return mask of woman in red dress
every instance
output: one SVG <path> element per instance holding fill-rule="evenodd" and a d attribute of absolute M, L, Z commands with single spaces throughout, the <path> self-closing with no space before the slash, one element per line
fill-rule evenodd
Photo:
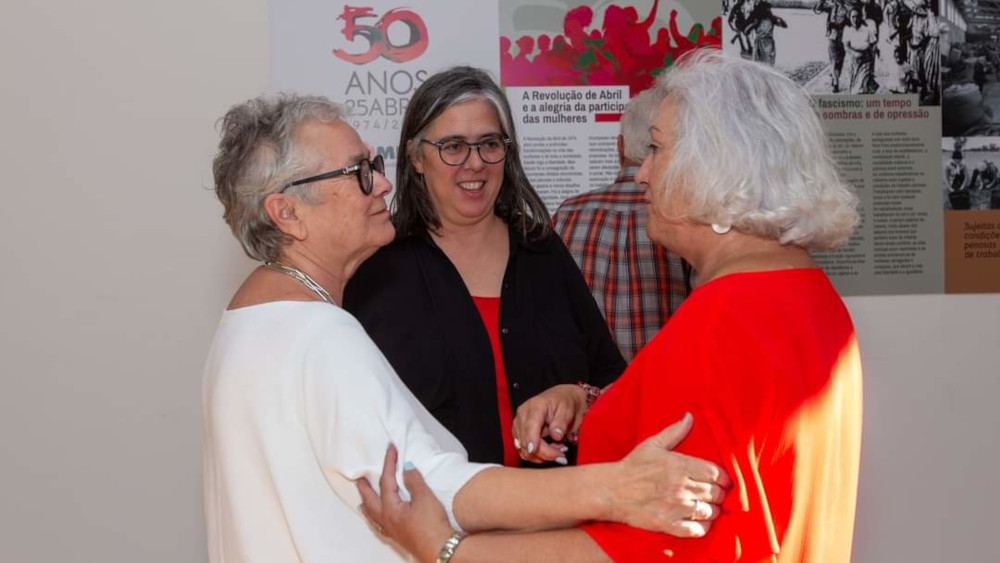
<path fill-rule="evenodd" d="M 684 257 L 696 269 L 697 288 L 656 337 L 636 357 L 627 370 L 589 409 L 579 432 L 581 464 L 618 460 L 639 442 L 686 412 L 694 415 L 694 429 L 675 451 L 714 461 L 726 469 L 734 483 L 713 526 L 705 537 L 681 539 L 613 523 L 587 522 L 565 530 L 509 535 L 476 534 L 462 541 L 443 561 L 719 561 L 849 563 L 851 550 L 861 439 L 861 368 L 854 328 L 844 304 L 809 252 L 843 245 L 857 222 L 857 198 L 836 172 L 822 129 L 806 94 L 782 74 L 762 65 L 704 50 L 678 62 L 655 86 L 664 98 L 651 126 L 652 148 L 636 177 L 648 189 L 649 237 Z M 399 502 L 390 482 L 383 482 L 383 499 L 366 494 L 368 512 L 422 560 L 435 561 L 435 542 L 444 532 L 437 506 L 415 490 L 412 503 Z M 576 407 L 557 396 L 536 398 L 538 420 L 515 424 L 520 444 L 538 443 L 546 412 Z M 410 490 L 423 488 L 415 470 L 403 473 Z M 692 522 L 704 517 L 702 502 L 691 502 Z"/>

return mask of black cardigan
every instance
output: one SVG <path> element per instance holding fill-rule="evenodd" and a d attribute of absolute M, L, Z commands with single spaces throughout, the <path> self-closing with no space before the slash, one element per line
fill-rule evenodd
<path fill-rule="evenodd" d="M 471 461 L 503 463 L 502 433 L 512 429 L 500 428 L 493 357 L 489 338 L 477 309 L 456 268 L 428 234 L 399 238 L 363 263 L 347 285 L 343 300 L 344 308 L 356 316 L 416 397 L 466 447 Z M 528 399 L 556 384 L 583 381 L 603 387 L 618 377 L 626 365 L 575 262 L 558 236 L 551 235 L 538 242 L 526 241 L 511 228 L 509 257 L 501 290 L 500 335 L 512 411 Z"/>

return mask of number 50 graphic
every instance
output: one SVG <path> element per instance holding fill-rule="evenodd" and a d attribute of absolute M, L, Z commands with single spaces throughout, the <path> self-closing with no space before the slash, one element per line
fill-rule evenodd
<path fill-rule="evenodd" d="M 403 8 L 392 9 L 387 12 L 372 25 L 358 24 L 357 21 L 364 18 L 378 18 L 372 7 L 354 7 L 345 5 L 344 12 L 336 19 L 346 21 L 342 33 L 351 43 L 358 39 L 365 39 L 368 43 L 368 51 L 355 54 L 338 48 L 333 50 L 333 54 L 342 60 L 359 65 L 370 63 L 380 56 L 394 62 L 400 63 L 412 60 L 423 54 L 428 44 L 428 36 L 426 26 L 421 17 L 411 10 Z M 396 22 L 406 25 L 410 36 L 406 43 L 399 45 L 392 44 L 388 34 L 389 27 Z"/>

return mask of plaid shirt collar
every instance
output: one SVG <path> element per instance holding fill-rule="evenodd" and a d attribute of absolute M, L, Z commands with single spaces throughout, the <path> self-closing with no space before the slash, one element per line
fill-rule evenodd
<path fill-rule="evenodd" d="M 619 172 L 615 179 L 614 183 L 602 189 L 603 193 L 632 194 L 640 194 L 645 192 L 645 188 L 636 184 L 635 177 L 639 169 L 639 166 L 625 166 Z"/>
<path fill-rule="evenodd" d="M 635 183 L 635 177 L 639 169 L 639 166 L 624 166 L 619 172 L 615 180 L 615 184 L 626 183 Z"/>

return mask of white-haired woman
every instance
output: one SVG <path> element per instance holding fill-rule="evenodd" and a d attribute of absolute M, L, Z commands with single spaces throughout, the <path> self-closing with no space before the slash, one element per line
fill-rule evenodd
<path fill-rule="evenodd" d="M 541 528 L 591 519 L 631 522 L 680 535 L 702 534 L 707 529 L 727 478 L 716 465 L 666 451 L 690 428 L 690 416 L 638 448 L 627 460 L 594 468 L 564 468 L 548 471 L 519 470 L 469 463 L 464 449 L 414 398 L 355 319 L 339 307 L 345 284 L 360 263 L 394 237 L 383 197 L 390 189 L 380 156 L 372 159 L 366 146 L 345 120 L 341 108 L 322 98 L 285 96 L 252 100 L 231 109 L 222 121 L 222 138 L 214 164 L 216 191 L 225 208 L 224 217 L 250 257 L 265 263 L 248 276 L 224 312 L 209 353 L 204 376 L 204 483 L 210 562 L 397 562 L 406 558 L 394 545 L 370 531 L 358 508 L 360 500 L 352 479 L 377 476 L 390 443 L 403 458 L 422 471 L 455 524 L 471 530 Z M 452 532 L 433 538 L 440 548 Z"/>
<path fill-rule="evenodd" d="M 861 369 L 855 334 L 848 312 L 827 278 L 810 257 L 810 249 L 829 249 L 845 242 L 857 222 L 856 197 L 838 176 L 819 122 L 804 91 L 772 68 L 705 50 L 682 59 L 656 85 L 666 94 L 652 127 L 651 152 L 636 175 L 649 196 L 648 236 L 686 258 L 696 270 L 698 287 L 654 339 L 636 357 L 621 378 L 596 401 L 583 420 L 580 436 L 580 463 L 615 461 L 670 418 L 689 410 L 702 422 L 677 451 L 717 461 L 734 477 L 734 485 L 710 534 L 703 538 L 682 540 L 613 523 L 588 523 L 572 530 L 520 535 L 472 535 L 458 546 L 453 562 L 492 561 L 491 553 L 503 553 L 504 561 L 777 561 L 847 563 L 850 559 L 861 437 Z M 382 500 L 361 483 L 366 509 L 393 536 L 403 539 L 415 553 L 431 554 L 413 530 L 447 526 L 436 504 L 422 492 L 418 471 L 405 471 L 414 501 L 406 504 L 384 487 Z"/>

